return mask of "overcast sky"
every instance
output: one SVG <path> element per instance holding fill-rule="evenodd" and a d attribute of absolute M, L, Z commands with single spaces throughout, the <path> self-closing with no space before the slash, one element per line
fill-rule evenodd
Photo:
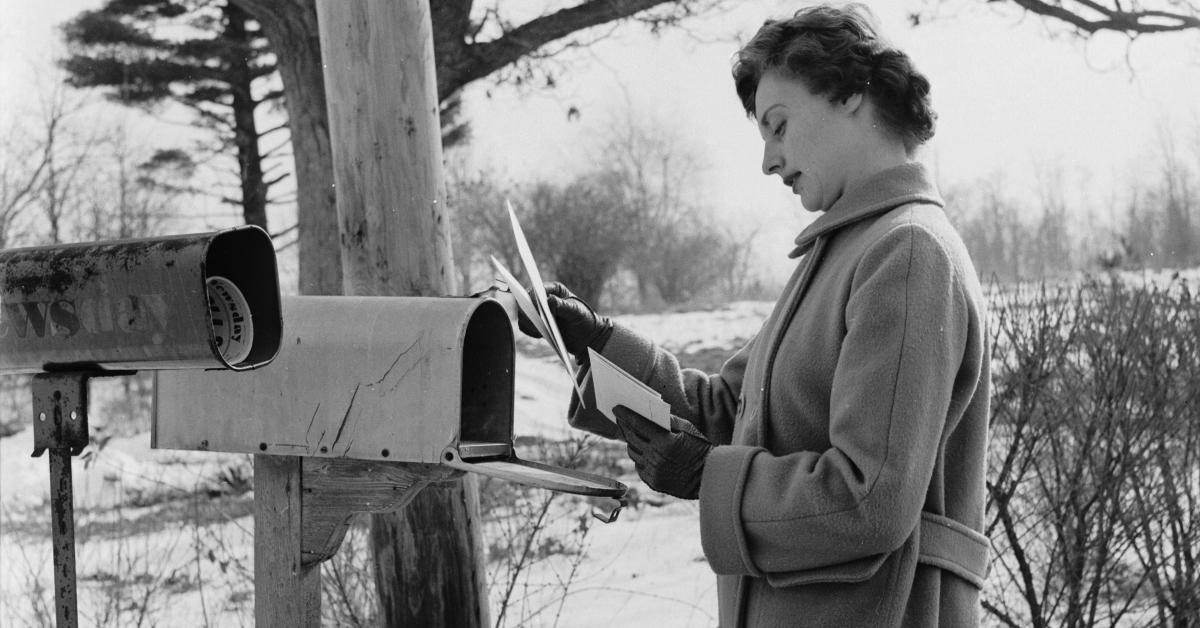
<path fill-rule="evenodd" d="M 938 134 L 923 155 L 947 187 L 1002 173 L 1017 195 L 1031 192 L 1036 169 L 1059 168 L 1082 189 L 1105 194 L 1118 182 L 1151 174 L 1156 133 L 1165 128 L 1196 145 L 1196 121 L 1200 112 L 1200 33 L 1147 36 L 1130 45 L 1118 36 L 1099 37 L 1085 43 L 1064 36 L 1052 37 L 1045 22 L 1012 9 L 987 6 L 980 0 L 948 0 L 938 18 L 914 28 L 904 16 L 926 4 L 918 0 L 871 2 L 886 35 L 910 54 L 932 82 L 934 104 L 939 114 Z M 475 137 L 462 159 L 515 179 L 538 177 L 565 178 L 592 166 L 597 146 L 611 121 L 629 110 L 642 121 L 681 135 L 706 164 L 695 181 L 696 195 L 734 222 L 762 222 L 775 233 L 765 247 L 782 252 L 807 217 L 782 185 L 760 174 L 761 140 L 740 109 L 729 78 L 730 57 L 736 49 L 736 37 L 748 38 L 764 18 L 788 14 L 804 2 L 744 1 L 733 11 L 693 22 L 688 32 L 672 31 L 656 39 L 639 26 L 630 26 L 584 51 L 568 55 L 556 89 L 526 92 L 479 83 L 468 91 L 465 108 Z M 97 0 L 0 1 L 0 111 L 13 109 L 29 96 L 33 77 L 44 74 L 56 49 L 54 26 L 80 11 L 101 4 Z M 583 115 L 569 122 L 568 108 L 577 107 Z"/>
<path fill-rule="evenodd" d="M 888 37 L 909 53 L 930 79 L 939 120 L 937 135 L 923 156 L 947 187 L 1000 173 L 1018 196 L 1032 194 L 1037 169 L 1060 168 L 1071 184 L 1107 194 L 1114 181 L 1147 174 L 1158 128 L 1165 125 L 1190 134 L 1191 144 L 1199 150 L 1194 119 L 1200 115 L 1199 34 L 1144 37 L 1131 46 L 1121 36 L 1100 37 L 1086 43 L 1048 33 L 1046 23 L 1015 10 L 996 11 L 972 0 L 948 4 L 940 18 L 913 28 L 905 17 L 919 2 L 871 2 Z M 493 90 L 493 98 L 483 98 L 481 85 L 474 90 L 469 113 L 477 131 L 473 151 L 490 166 L 515 172 L 584 168 L 590 155 L 585 149 L 629 99 L 643 118 L 674 126 L 700 147 L 709 167 L 701 181 L 703 195 L 732 216 L 769 217 L 773 225 L 797 216 L 796 228 L 807 218 L 785 187 L 760 173 L 761 139 L 740 108 L 729 76 L 730 58 L 737 46 L 731 40 L 702 44 L 679 32 L 655 39 L 634 28 L 592 48 L 554 93 L 520 97 L 509 91 Z M 694 29 L 704 35 L 751 35 L 765 17 L 787 14 L 796 2 L 746 2 L 739 10 L 701 23 Z M 579 122 L 567 122 L 565 111 L 574 104 L 584 111 Z M 777 246 L 785 251 L 791 234 L 781 233 Z"/>

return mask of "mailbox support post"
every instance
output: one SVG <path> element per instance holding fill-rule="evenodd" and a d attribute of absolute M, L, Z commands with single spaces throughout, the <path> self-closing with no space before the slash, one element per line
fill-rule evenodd
<path fill-rule="evenodd" d="M 255 625 L 271 628 L 276 627 L 319 628 L 321 617 L 321 585 L 320 564 L 336 554 L 356 513 L 393 511 L 404 507 L 428 484 L 461 478 L 464 472 L 438 464 L 406 463 L 260 454 L 254 460 Z"/>
<path fill-rule="evenodd" d="M 50 495 L 52 522 L 52 540 L 55 586 L 56 625 L 60 628 L 73 628 L 78 625 L 75 561 L 75 545 L 73 503 L 72 457 L 79 454 L 88 443 L 87 412 L 87 373 L 74 372 L 70 373 L 47 373 L 35 375 L 32 384 L 32 403 L 34 414 L 34 458 L 49 450 Z"/>
<path fill-rule="evenodd" d="M 254 455 L 254 529 L 255 625 L 265 628 L 319 628 L 321 611 L 320 563 L 305 565 L 301 547 L 303 515 L 301 477 L 302 458 L 297 456 Z"/>

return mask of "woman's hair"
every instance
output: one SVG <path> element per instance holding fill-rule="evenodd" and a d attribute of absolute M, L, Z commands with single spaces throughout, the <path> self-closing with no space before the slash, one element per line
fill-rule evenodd
<path fill-rule="evenodd" d="M 930 85 L 928 79 L 916 69 L 907 55 L 880 38 L 874 25 L 874 17 L 866 6 L 855 3 L 842 6 L 819 5 L 801 9 L 787 20 L 768 20 L 738 53 L 733 66 L 733 75 L 738 95 L 748 115 L 755 116 L 755 96 L 760 81 L 767 72 L 776 71 L 800 80 L 815 94 L 828 97 L 830 102 L 843 102 L 853 94 L 861 93 L 870 98 L 885 129 L 901 139 L 909 152 L 934 135 L 936 115 L 929 100 Z"/>

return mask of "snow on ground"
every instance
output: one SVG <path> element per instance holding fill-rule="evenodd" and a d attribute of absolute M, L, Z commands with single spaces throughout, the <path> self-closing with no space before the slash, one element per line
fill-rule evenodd
<path fill-rule="evenodd" d="M 755 334 L 770 313 L 773 302 L 734 302 L 725 307 L 702 311 L 656 314 L 642 314 L 618 316 L 614 319 L 674 352 L 730 347 L 737 348 Z"/>
<path fill-rule="evenodd" d="M 668 500 L 663 506 L 624 511 L 612 524 L 594 524 L 587 538 L 586 560 L 581 563 L 563 597 L 560 582 L 570 575 L 570 557 L 560 557 L 536 564 L 529 577 L 531 593 L 526 597 L 518 597 L 507 613 L 522 625 L 534 628 L 554 626 L 584 628 L 616 626 L 683 627 L 716 625 L 716 580 L 703 556 L 699 535 L 698 511 L 694 502 Z M 493 603 L 493 615 L 499 612 Z"/>
<path fill-rule="evenodd" d="M 571 388 L 570 377 L 558 359 L 552 356 L 532 357 L 524 353 L 518 353 L 516 361 L 514 423 L 514 436 L 541 436 L 555 440 L 564 440 L 578 433 L 567 425 L 566 418 Z"/>
<path fill-rule="evenodd" d="M 76 509 L 110 508 L 132 495 L 138 495 L 140 500 L 149 500 L 175 492 L 191 492 L 219 488 L 215 479 L 220 472 L 230 466 L 249 466 L 249 456 L 236 454 L 150 449 L 150 433 L 146 431 L 129 436 L 111 438 L 100 451 L 76 459 L 73 474 Z M 0 440 L 0 502 L 8 510 L 19 510 L 48 503 L 48 457 L 32 458 L 33 442 L 32 430 L 27 428 L 21 432 Z"/>
<path fill-rule="evenodd" d="M 76 459 L 74 473 L 80 613 L 84 625 L 116 625 L 223 626 L 252 624 L 252 540 L 251 497 L 217 478 L 249 478 L 248 455 L 149 449 L 149 432 L 109 438 L 103 448 L 90 447 L 89 460 Z M 583 539 L 587 547 L 571 575 L 572 554 L 554 555 L 533 564 L 507 610 L 505 625 L 581 627 L 614 626 L 667 628 L 716 625 L 715 579 L 701 552 L 696 504 L 653 494 L 631 474 L 619 479 L 638 488 L 645 501 L 639 507 L 626 509 L 614 524 L 592 523 Z M 0 440 L 0 626 L 51 625 L 53 605 L 49 527 L 47 458 L 31 458 L 33 433 L 29 428 Z M 672 351 L 731 353 L 757 331 L 772 304 L 745 302 L 707 311 L 619 316 L 620 321 Z M 562 440 L 581 434 L 567 427 L 565 417 L 571 384 L 561 365 L 526 339 L 520 339 L 516 370 L 515 435 Z M 104 424 L 93 398 L 93 425 Z M 493 581 L 491 593 L 494 601 L 502 593 Z M 493 604 L 493 619 L 501 611 Z"/>

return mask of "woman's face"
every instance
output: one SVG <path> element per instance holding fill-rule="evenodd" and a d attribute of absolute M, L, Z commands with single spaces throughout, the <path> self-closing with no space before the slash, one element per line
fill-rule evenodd
<path fill-rule="evenodd" d="M 766 175 L 777 174 L 801 199 L 802 204 L 808 211 L 825 211 L 842 195 L 850 168 L 852 139 L 856 134 L 850 119 L 861 100 L 861 95 L 854 95 L 844 103 L 830 103 L 826 97 L 813 94 L 802 81 L 788 77 L 778 72 L 769 72 L 762 77 L 757 88 L 755 106 L 759 129 L 765 142 L 762 169 Z"/>

